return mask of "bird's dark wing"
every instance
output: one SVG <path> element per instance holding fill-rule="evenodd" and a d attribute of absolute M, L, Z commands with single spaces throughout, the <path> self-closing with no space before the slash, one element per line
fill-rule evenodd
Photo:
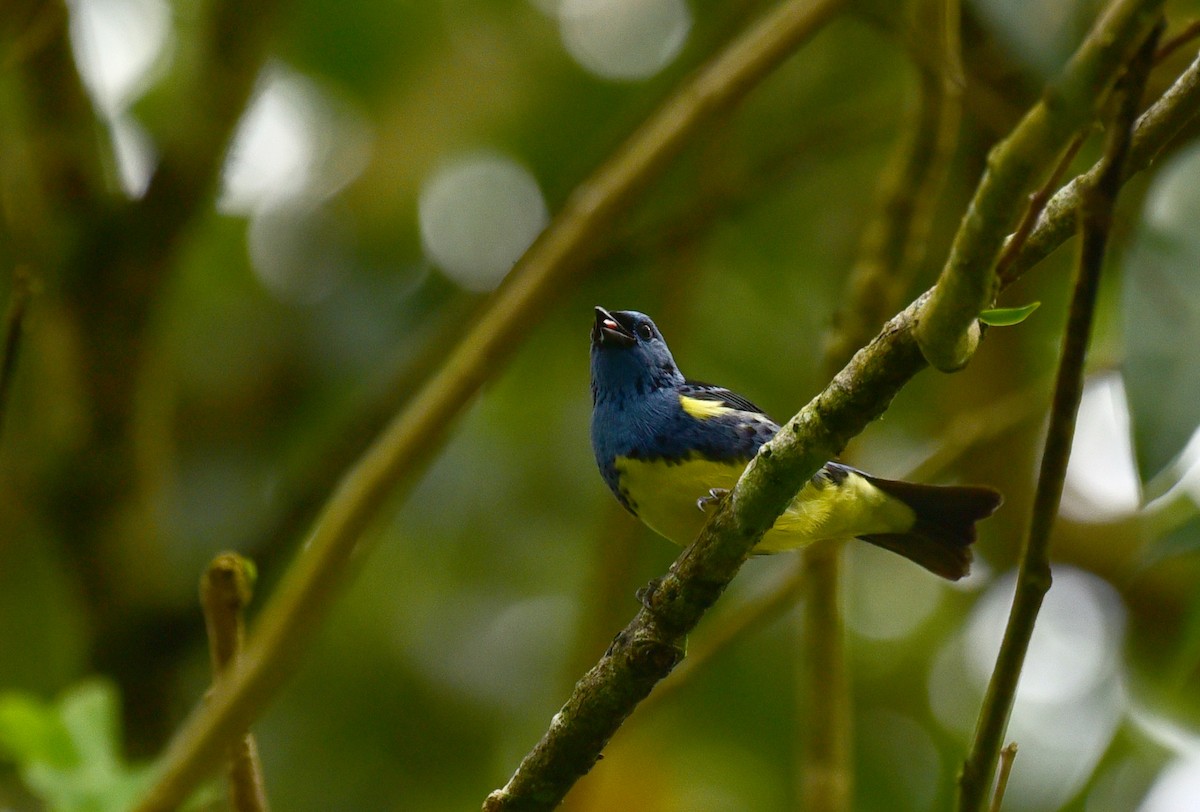
<path fill-rule="evenodd" d="M 687 380 L 680 386 L 680 394 L 699 400 L 715 401 L 734 409 L 757 414 L 767 418 L 771 419 L 762 409 L 744 397 L 728 389 L 710 384 L 692 380 Z"/>

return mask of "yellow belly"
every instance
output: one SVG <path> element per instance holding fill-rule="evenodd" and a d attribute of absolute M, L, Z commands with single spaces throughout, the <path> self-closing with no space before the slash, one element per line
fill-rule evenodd
<path fill-rule="evenodd" d="M 760 553 L 800 548 L 817 541 L 849 538 L 876 533 L 903 532 L 912 526 L 915 516 L 910 508 L 876 488 L 862 476 L 851 474 L 841 482 L 820 487 L 809 481 L 755 548 Z M 621 485 L 639 518 L 654 531 L 679 545 L 686 545 L 695 540 L 707 517 L 696 505 L 712 488 L 731 489 L 746 465 L 716 462 L 694 457 L 686 461 L 672 464 L 618 457 L 616 463 Z"/>

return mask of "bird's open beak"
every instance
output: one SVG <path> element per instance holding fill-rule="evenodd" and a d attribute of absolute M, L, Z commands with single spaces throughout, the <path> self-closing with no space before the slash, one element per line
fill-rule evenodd
<path fill-rule="evenodd" d="M 605 309 L 597 306 L 595 310 L 595 320 L 591 336 L 593 345 L 611 345 L 625 347 L 632 347 L 636 342 L 636 337 L 622 325 Z"/>

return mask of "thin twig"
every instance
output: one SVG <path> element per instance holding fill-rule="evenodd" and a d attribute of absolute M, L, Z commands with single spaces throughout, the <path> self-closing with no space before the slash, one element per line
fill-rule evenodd
<path fill-rule="evenodd" d="M 1007 238 L 1002 255 L 997 263 L 996 272 L 1001 288 L 1007 287 L 1022 268 L 1013 266 L 1041 219 L 1042 213 L 1051 199 L 1052 192 L 1077 154 L 1085 139 L 1083 132 L 1074 138 L 1049 178 L 1030 198 L 1029 204 L 1017 229 Z M 1155 55 L 1155 65 L 1160 64 L 1176 50 L 1200 35 L 1200 20 L 1195 20 L 1176 35 L 1162 44 Z M 1126 162 L 1126 172 L 1130 173 L 1141 168 L 1134 156 L 1139 152 L 1137 146 L 1145 116 L 1135 129 L 1133 153 Z"/>
<path fill-rule="evenodd" d="M 1005 237 L 1001 232 L 1010 224 L 1038 177 L 1042 176 L 1076 133 L 1091 122 L 1109 86 L 1137 48 L 1144 35 L 1157 20 L 1163 0 L 1113 0 L 1055 82 L 1006 139 L 991 150 L 986 171 L 967 210 L 926 311 L 921 315 L 918 336 L 924 353 L 935 368 L 948 372 L 964 366 L 979 342 L 978 312 L 992 304 L 999 286 L 993 270 Z"/>
<path fill-rule="evenodd" d="M 1162 42 L 1154 57 L 1156 65 L 1163 62 L 1174 52 L 1200 36 L 1200 18 L 1192 21 L 1176 34 Z"/>
<path fill-rule="evenodd" d="M 1011 742 L 1001 750 L 996 786 L 992 799 L 989 812 L 1000 812 L 1010 775 L 1018 749 L 1017 742 Z"/>
<path fill-rule="evenodd" d="M 3 345 L 0 349 L 0 437 L 2 437 L 4 424 L 25 328 L 25 322 L 32 291 L 33 283 L 29 271 L 21 265 L 14 269 L 11 283 L 9 305 L 4 324 Z"/>
<path fill-rule="evenodd" d="M 1086 139 L 1084 132 L 1074 137 L 1063 153 L 1056 165 L 1042 186 L 1029 196 L 1028 204 L 1016 229 L 1007 239 L 995 269 L 995 273 L 1001 289 L 1011 283 L 1011 266 L 1027 242 L 1048 202 L 1056 191 L 1063 176 L 1073 161 Z"/>
<path fill-rule="evenodd" d="M 495 375 L 534 322 L 581 272 L 586 257 L 603 240 L 609 224 L 713 116 L 735 104 L 829 20 L 847 0 L 793 0 L 775 9 L 704 67 L 568 198 L 562 211 L 527 252 L 436 375 L 346 475 L 315 524 L 303 550 L 268 603 L 248 643 L 244 665 L 219 685 L 179 730 L 161 759 L 158 780 L 136 808 L 140 812 L 175 809 L 198 780 L 211 770 L 225 748 L 265 707 L 292 672 L 353 569 L 352 564 L 364 558 L 363 532 L 382 507 L 411 486 L 416 474 L 444 441 L 452 424 L 486 380 Z"/>
<path fill-rule="evenodd" d="M 210 655 L 215 684 L 237 665 L 244 638 L 244 610 L 252 598 L 255 570 L 251 561 L 229 551 L 214 558 L 201 579 L 200 596 L 209 643 Z M 230 805 L 234 812 L 268 812 L 269 807 L 254 737 L 248 731 L 232 746 L 229 758 Z"/>
<path fill-rule="evenodd" d="M 1197 57 L 1157 101 L 1139 117 L 1124 170 L 1124 180 L 1148 167 L 1183 128 L 1200 114 L 1200 57 Z M 1102 160 L 1058 191 L 1046 205 L 1033 232 L 1009 268 L 1007 279 L 1010 283 L 1042 260 L 1074 234 L 1078 224 L 1078 208 L 1085 189 L 1094 184 L 1104 169 Z"/>
<path fill-rule="evenodd" d="M 1118 109 L 1111 123 L 1099 178 L 1082 199 L 1080 211 L 1081 247 L 1077 274 L 1054 392 L 1050 418 L 1029 526 L 1020 561 L 1014 600 L 995 668 L 984 699 L 972 747 L 965 759 L 959 781 L 958 812 L 973 812 L 984 808 L 997 764 L 1002 739 L 1015 698 L 1017 684 L 1041 603 L 1051 584 L 1048 544 L 1062 491 L 1083 383 L 1083 369 L 1095 311 L 1095 305 L 1113 212 L 1129 150 L 1139 102 L 1162 25 L 1161 18 L 1142 43 L 1114 91 Z"/>

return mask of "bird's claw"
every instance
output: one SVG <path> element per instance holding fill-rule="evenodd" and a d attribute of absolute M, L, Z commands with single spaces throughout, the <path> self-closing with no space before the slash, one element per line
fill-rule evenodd
<path fill-rule="evenodd" d="M 644 586 L 636 590 L 635 595 L 636 599 L 647 609 L 651 609 L 653 597 L 661 582 L 660 578 L 654 578 Z"/>
<path fill-rule="evenodd" d="M 699 498 L 696 502 L 696 506 L 702 513 L 708 511 L 708 509 L 716 504 L 729 493 L 728 489 L 720 488 L 709 489 L 708 495 Z"/>

